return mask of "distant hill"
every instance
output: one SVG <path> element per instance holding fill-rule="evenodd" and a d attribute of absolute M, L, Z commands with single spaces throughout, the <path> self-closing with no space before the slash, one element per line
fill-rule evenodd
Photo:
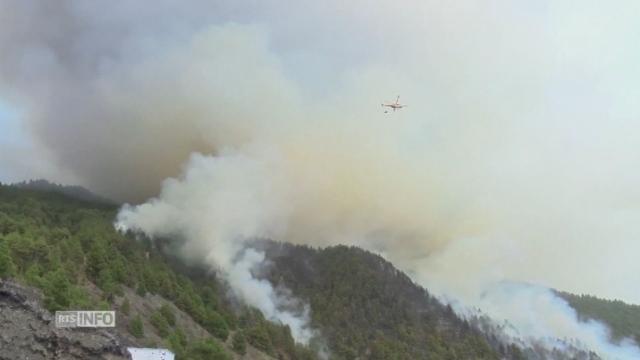
<path fill-rule="evenodd" d="M 10 184 L 13 186 L 24 189 L 39 191 L 59 193 L 75 199 L 90 202 L 114 205 L 118 204 L 117 202 L 96 194 L 81 186 L 60 185 L 44 179 L 36 179 Z"/>
<path fill-rule="evenodd" d="M 581 318 L 585 320 L 591 319 L 599 321 L 609 326 L 612 332 L 612 340 L 617 341 L 627 338 L 634 340 L 638 344 L 640 344 L 640 306 L 628 304 L 618 300 L 607 300 L 588 295 L 576 295 L 564 292 L 559 292 L 559 295 L 565 299 L 578 313 Z"/>

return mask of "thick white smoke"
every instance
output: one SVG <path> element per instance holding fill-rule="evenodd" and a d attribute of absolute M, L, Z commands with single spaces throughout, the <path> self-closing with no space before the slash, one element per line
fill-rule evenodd
<path fill-rule="evenodd" d="M 118 216 L 116 227 L 122 231 L 132 230 L 142 232 L 150 237 L 167 236 L 178 236 L 186 239 L 181 255 L 190 260 L 212 264 L 229 284 L 237 298 L 261 310 L 267 319 L 288 325 L 297 341 L 306 344 L 314 334 L 308 323 L 308 309 L 304 307 L 300 309 L 291 298 L 278 293 L 268 281 L 256 278 L 253 273 L 264 265 L 265 254 L 249 248 L 245 244 L 257 238 L 279 238 L 283 236 L 288 216 L 288 206 L 283 195 L 282 181 L 270 174 L 271 169 L 265 162 L 240 155 L 229 154 L 216 157 L 193 156 L 187 166 L 187 171 L 181 180 L 166 180 L 159 197 L 137 207 L 125 206 Z"/>
<path fill-rule="evenodd" d="M 242 262 L 246 239 L 259 236 L 315 245 L 349 243 L 380 252 L 428 287 L 478 305 L 492 284 L 507 279 L 639 302 L 640 210 L 638 158 L 639 128 L 637 53 L 634 34 L 639 30 L 636 1 L 582 2 L 579 7 L 569 1 L 476 1 L 336 2 L 255 3 L 158 1 L 152 8 L 115 0 L 109 8 L 81 1 L 61 1 L 54 6 L 32 1 L 0 2 L 0 90 L 3 97 L 21 110 L 39 146 L 49 150 L 58 166 L 89 187 L 124 200 L 137 201 L 161 193 L 148 203 L 122 210 L 120 225 L 153 235 L 176 235 L 185 238 L 185 258 L 206 256 L 230 278 L 235 268 L 242 269 L 235 291 L 242 298 L 244 283 L 264 289 L 259 306 L 269 317 L 285 318 L 293 314 L 278 306 L 284 301 L 250 276 L 252 266 Z M 525 306 L 529 325 L 513 320 L 521 326 L 545 330 L 550 337 L 567 334 L 543 318 L 559 315 L 548 306 L 538 315 Z M 379 103 L 399 94 L 409 107 L 393 114 L 382 114 Z M 607 341 L 593 342 L 588 332 L 575 332 L 579 341 L 597 346 Z M 505 309 L 491 314 L 510 319 L 515 315 Z M 575 328 L 586 326 L 567 316 Z"/>
<path fill-rule="evenodd" d="M 609 339 L 611 334 L 608 328 L 599 322 L 592 320 L 581 320 L 575 310 L 564 300 L 547 288 L 534 285 L 519 283 L 501 282 L 486 286 L 481 295 L 470 302 L 485 315 L 490 317 L 496 324 L 502 324 L 503 335 L 512 341 L 530 346 L 542 345 L 549 349 L 559 349 L 571 351 L 570 345 L 576 349 L 595 351 L 602 359 L 640 359 L 640 349 L 637 344 L 630 339 L 625 339 L 614 345 Z M 472 317 L 479 314 L 455 300 L 452 304 L 458 313 L 467 317 Z"/>

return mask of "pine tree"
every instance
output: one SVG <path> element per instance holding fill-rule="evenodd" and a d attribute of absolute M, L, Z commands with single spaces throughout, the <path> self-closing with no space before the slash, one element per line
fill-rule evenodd
<path fill-rule="evenodd" d="M 131 334 L 135 337 L 138 338 L 142 338 L 144 335 L 144 327 L 141 319 L 139 315 L 130 321 L 128 329 Z"/>
<path fill-rule="evenodd" d="M 237 331 L 234 335 L 232 339 L 232 349 L 237 353 L 243 356 L 246 352 L 246 340 L 244 335 L 242 331 Z"/>
<path fill-rule="evenodd" d="M 12 277 L 15 273 L 15 266 L 12 260 L 7 242 L 0 239 L 0 278 L 5 278 Z"/>
<path fill-rule="evenodd" d="M 160 311 L 160 312 L 170 326 L 175 326 L 176 322 L 176 318 L 172 308 L 168 305 L 165 304 L 161 306 Z"/>
<path fill-rule="evenodd" d="M 128 315 L 129 315 L 130 311 L 130 304 L 128 298 L 125 297 L 125 298 L 120 308 L 120 310 L 123 314 Z"/>
<path fill-rule="evenodd" d="M 152 314 L 152 315 L 150 320 L 151 324 L 155 327 L 159 336 L 163 338 L 169 335 L 169 325 L 167 321 L 163 316 L 161 312 L 157 311 Z"/>

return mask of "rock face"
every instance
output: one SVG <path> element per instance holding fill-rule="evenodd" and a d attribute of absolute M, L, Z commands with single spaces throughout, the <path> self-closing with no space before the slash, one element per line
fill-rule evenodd
<path fill-rule="evenodd" d="M 74 359 L 105 359 L 112 360 L 129 359 L 127 350 L 118 337 L 112 330 L 100 329 L 70 329 L 56 328 L 53 315 L 41 307 L 41 296 L 37 291 L 12 282 L 0 280 L 0 359 L 5 360 Z"/>

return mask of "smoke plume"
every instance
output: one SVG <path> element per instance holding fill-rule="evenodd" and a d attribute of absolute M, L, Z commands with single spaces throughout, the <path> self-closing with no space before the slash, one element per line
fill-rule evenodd
<path fill-rule="evenodd" d="M 0 3 L 0 94 L 22 113 L 36 146 L 51 156 L 58 169 L 98 192 L 134 203 L 153 197 L 142 205 L 125 207 L 119 215 L 118 226 L 152 235 L 174 235 L 186 239 L 182 256 L 207 261 L 223 272 L 237 295 L 259 308 L 269 317 L 289 324 L 300 342 L 313 334 L 304 323 L 305 312 L 287 309 L 289 300 L 251 274 L 264 255 L 246 249 L 248 239 L 262 237 L 321 246 L 342 243 L 357 245 L 382 254 L 430 289 L 488 309 L 492 317 L 509 319 L 521 329 L 537 329 L 531 336 L 573 337 L 605 354 L 612 354 L 603 330 L 590 330 L 561 304 L 533 308 L 522 305 L 516 312 L 486 304 L 488 300 L 532 295 L 526 291 L 494 289 L 503 280 L 522 281 L 640 303 L 638 252 L 640 229 L 638 150 L 640 140 L 636 38 L 638 2 L 582 2 L 579 8 L 568 1 L 491 1 L 480 5 L 476 1 L 338 2 L 187 2 L 159 1 L 147 7 L 120 0 L 101 5 L 69 0 L 54 4 L 8 0 Z M 398 95 L 410 107 L 384 115 L 379 104 Z M 546 321 L 559 316 L 567 322 Z"/>
<path fill-rule="evenodd" d="M 195 154 L 186 166 L 187 170 L 182 179 L 165 181 L 159 197 L 136 207 L 125 206 L 118 215 L 116 226 L 121 231 L 139 231 L 152 238 L 169 236 L 185 238 L 185 245 L 182 249 L 182 257 L 193 262 L 212 264 L 229 284 L 235 296 L 248 304 L 260 309 L 267 319 L 288 325 L 296 341 L 307 344 L 315 333 L 309 326 L 308 309 L 300 306 L 288 294 L 278 293 L 267 280 L 255 278 L 254 274 L 265 262 L 265 254 L 248 247 L 247 243 L 258 238 L 280 238 L 284 233 L 288 213 L 280 181 L 269 174 L 267 164 L 245 156 L 229 154 L 211 158 Z"/>

